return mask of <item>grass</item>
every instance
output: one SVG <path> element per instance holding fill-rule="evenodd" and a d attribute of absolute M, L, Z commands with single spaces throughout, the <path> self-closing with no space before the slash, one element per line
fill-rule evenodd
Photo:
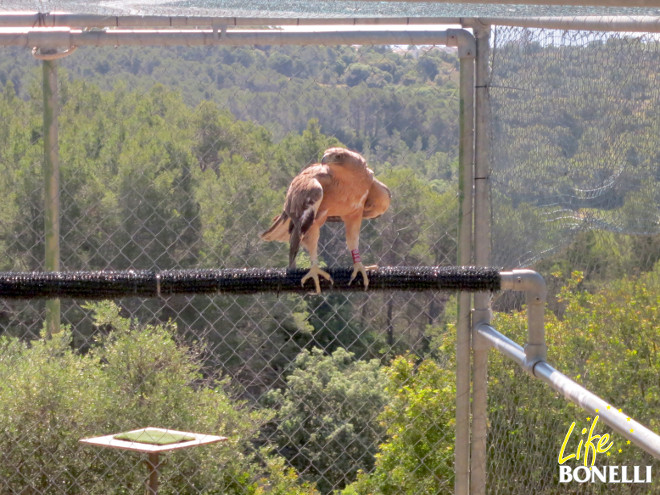
<path fill-rule="evenodd" d="M 114 439 L 154 445 L 167 445 L 195 440 L 195 437 L 179 433 L 169 432 L 165 432 L 161 430 L 147 428 L 139 431 L 121 433 L 114 436 Z"/>

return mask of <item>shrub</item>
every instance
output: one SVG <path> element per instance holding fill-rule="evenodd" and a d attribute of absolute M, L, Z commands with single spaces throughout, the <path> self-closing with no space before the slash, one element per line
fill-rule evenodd
<path fill-rule="evenodd" d="M 581 289 L 583 275 L 576 271 L 558 293 L 559 316 L 546 311 L 546 341 L 548 345 L 548 362 L 560 371 L 635 419 L 657 432 L 660 425 L 657 412 L 660 407 L 660 355 L 656 346 L 660 335 L 660 263 L 653 272 L 610 282 L 591 292 Z M 489 485 L 496 494 L 525 489 L 540 494 L 558 493 L 558 469 L 557 458 L 569 426 L 575 421 L 577 430 L 590 424 L 587 413 L 527 374 L 494 351 L 490 356 L 489 405 Z M 657 471 L 659 463 L 607 427 L 601 420 L 598 424 L 599 433 L 609 433 L 615 446 L 605 464 L 652 466 Z M 494 324 L 498 330 L 522 345 L 526 340 L 526 313 L 497 314 Z M 569 492 L 570 487 L 562 487 L 563 493 L 597 494 L 609 492 L 608 485 L 598 484 L 574 485 L 575 492 Z M 644 485 L 621 485 L 619 493 L 657 493 L 655 489 Z"/>
<path fill-rule="evenodd" d="M 89 353 L 83 355 L 70 349 L 71 332 L 67 329 L 49 339 L 43 338 L 30 344 L 11 338 L 0 339 L 0 490 L 13 493 L 122 494 L 141 490 L 146 472 L 137 454 L 87 446 L 77 443 L 81 438 L 152 426 L 228 436 L 227 442 L 164 455 L 166 463 L 162 469 L 160 493 L 209 493 L 238 494 L 281 493 L 316 493 L 313 488 L 298 483 L 297 475 L 266 448 L 257 449 L 253 446 L 263 424 L 271 416 L 268 411 L 249 411 L 244 403 L 232 399 L 226 391 L 226 382 L 202 378 L 199 350 L 177 342 L 175 325 L 139 325 L 121 317 L 115 304 L 104 302 L 92 306 L 96 324 L 110 330 Z"/>

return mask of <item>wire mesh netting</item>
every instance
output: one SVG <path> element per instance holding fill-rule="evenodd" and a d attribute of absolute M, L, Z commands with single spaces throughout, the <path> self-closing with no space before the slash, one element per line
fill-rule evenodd
<path fill-rule="evenodd" d="M 492 32 L 491 94 L 493 114 L 492 147 L 493 258 L 496 265 L 508 267 L 533 266 L 545 276 L 551 294 L 546 328 L 550 363 L 641 422 L 657 430 L 657 396 L 646 387 L 653 388 L 656 370 L 658 280 L 656 267 L 660 254 L 660 156 L 658 150 L 660 94 L 657 82 L 657 68 L 660 63 L 660 45 L 657 35 L 511 28 L 498 27 Z M 559 483 L 558 455 L 570 425 L 576 421 L 574 433 L 565 452 L 574 454 L 582 433 L 591 427 L 594 417 L 565 402 L 563 398 L 493 355 L 489 392 L 488 493 L 610 493 L 612 487 L 605 483 Z M 631 446 L 623 437 L 613 435 L 613 451 L 596 459 L 596 465 L 658 466 L 658 461 Z M 501 296 L 494 303 L 500 311 L 494 324 L 518 342 L 525 342 L 524 321 L 505 313 L 521 304 L 520 298 Z M 658 493 L 655 485 L 617 486 L 617 493 Z M 642 324 L 634 330 L 623 322 L 639 304 L 642 309 L 634 318 Z M 634 359 L 640 374 L 627 375 L 629 357 L 645 355 L 645 363 Z M 613 433 L 600 422 L 595 431 Z M 573 459 L 567 465 L 581 465 Z"/>
<path fill-rule="evenodd" d="M 448 292 L 358 293 L 309 295 L 164 296 L 158 299 L 128 298 L 113 303 L 61 300 L 64 330 L 51 340 L 38 340 L 44 316 L 43 302 L 2 301 L 2 333 L 21 340 L 2 340 L 2 441 L 0 493 L 134 493 L 142 488 L 146 472 L 138 454 L 79 446 L 78 439 L 151 426 L 228 436 L 229 442 L 164 455 L 160 493 L 328 493 L 356 483 L 360 472 L 388 473 L 395 456 L 380 452 L 378 446 L 409 428 L 418 440 L 409 448 L 410 467 L 397 475 L 423 479 L 430 492 L 451 490 L 453 432 L 448 425 L 453 415 L 451 359 L 441 367 L 432 358 L 454 312 Z M 286 267 L 288 251 L 286 244 L 262 242 L 259 237 L 282 207 L 288 182 L 307 164 L 318 161 L 326 148 L 342 144 L 362 152 L 380 180 L 392 190 L 392 207 L 379 219 L 364 221 L 359 244 L 365 263 L 383 266 L 455 265 L 457 220 L 458 62 L 455 53 L 440 47 L 269 47 L 81 50 L 60 62 L 61 270 L 161 270 L 203 268 Z M 43 195 L 40 69 L 26 52 L 6 50 L 12 54 L 3 62 L 3 175 L 2 271 L 43 270 Z M 326 224 L 320 240 L 321 261 L 331 267 L 351 267 L 342 223 Z M 412 429 L 404 413 L 417 407 L 418 395 L 438 409 Z M 433 419 L 445 418 L 433 441 L 422 440 Z M 419 375 L 415 391 L 402 389 Z M 433 379 L 441 377 L 446 384 L 438 391 Z M 310 264 L 302 253 L 298 267 Z M 361 490 L 374 481 L 364 477 Z"/>
<path fill-rule="evenodd" d="M 631 36 L 627 34 L 500 28 L 494 32 L 492 96 L 495 117 L 493 143 L 493 187 L 496 234 L 493 240 L 495 265 L 524 266 L 533 264 L 571 243 L 582 233 L 596 230 L 639 236 L 651 236 L 660 233 L 660 196 L 657 142 L 659 90 L 655 75 L 660 59 L 660 46 L 656 35 Z M 517 216 L 524 219 L 522 229 L 507 229 L 506 223 Z M 655 261 L 651 251 L 647 262 Z"/>
<path fill-rule="evenodd" d="M 62 301 L 63 331 L 43 340 L 44 303 L 2 300 L 0 316 L 0 493 L 137 493 L 143 489 L 146 470 L 138 454 L 79 445 L 78 439 L 151 426 L 228 436 L 228 442 L 163 455 L 159 493 L 425 493 L 453 492 L 455 303 L 448 292 L 413 292 L 170 296 L 98 302 Z M 61 266 L 63 270 L 157 270 L 287 266 L 287 246 L 261 242 L 258 236 L 282 208 L 286 187 L 303 166 L 319 160 L 326 148 L 340 144 L 359 151 L 392 192 L 392 206 L 381 218 L 363 222 L 359 245 L 365 262 L 384 266 L 455 265 L 457 220 L 458 62 L 455 52 L 441 47 L 258 47 L 80 49 L 60 64 Z M 548 331 L 551 362 L 657 431 L 657 290 L 658 228 L 657 81 L 658 43 L 655 37 L 508 29 L 493 33 L 493 254 L 497 266 L 535 265 L 548 276 L 553 295 Z M 27 52 L 8 49 L 0 64 L 0 103 L 1 271 L 26 271 L 43 269 L 43 196 L 40 68 Z M 494 493 L 565 493 L 585 487 L 557 483 L 557 455 L 570 421 L 588 422 L 581 412 L 494 356 L 490 381 L 489 492 Z M 350 267 L 342 224 L 326 224 L 320 242 L 321 260 L 330 267 Z M 496 326 L 519 342 L 526 340 L 517 302 L 500 298 Z M 620 275 L 633 268 L 646 278 L 613 284 L 610 293 L 586 293 L 585 285 Z M 646 455 L 616 437 L 617 462 L 657 467 Z M 636 306 L 639 316 L 631 328 L 620 308 Z M 638 485 L 630 493 L 652 493 L 653 487 Z M 566 276 L 573 269 L 584 269 L 584 278 Z M 310 264 L 303 253 L 298 266 Z"/>
<path fill-rule="evenodd" d="M 184 2 L 162 0 L 120 0 L 92 3 L 80 0 L 4 0 L 2 6 L 5 11 L 23 11 L 27 10 L 107 15 L 136 15 L 262 17 L 278 18 L 286 17 L 313 18 L 359 16 L 378 17 L 451 17 L 455 18 L 480 17 L 586 16 L 591 15 L 617 16 L 660 15 L 660 9 L 647 3 L 646 7 L 633 7 L 625 6 L 611 7 L 580 5 L 545 5 L 482 3 L 468 3 L 436 1 L 425 2 L 391 1 L 382 2 L 351 0 L 319 0 L 312 2 L 300 0 L 188 0 Z"/>

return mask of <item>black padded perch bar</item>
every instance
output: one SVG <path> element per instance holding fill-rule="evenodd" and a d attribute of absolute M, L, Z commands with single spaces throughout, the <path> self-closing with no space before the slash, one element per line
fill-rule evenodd
<path fill-rule="evenodd" d="M 197 269 L 156 271 L 146 270 L 46 272 L 0 272 L 0 298 L 23 299 L 46 298 L 95 299 L 113 299 L 127 297 L 153 298 L 172 295 L 217 294 L 251 294 L 263 292 L 287 292 L 308 293 L 313 290 L 313 283 L 309 280 L 305 287 L 301 287 L 301 279 L 308 270 L 302 269 L 290 270 L 282 269 L 246 268 L 242 269 Z M 399 290 L 496 291 L 500 289 L 501 281 L 499 270 L 492 268 L 462 267 L 422 267 L 382 267 L 369 271 L 369 291 L 380 290 Z M 352 269 L 328 268 L 334 284 L 321 279 L 322 292 L 334 291 L 363 291 L 364 286 L 360 275 L 348 286 Z"/>

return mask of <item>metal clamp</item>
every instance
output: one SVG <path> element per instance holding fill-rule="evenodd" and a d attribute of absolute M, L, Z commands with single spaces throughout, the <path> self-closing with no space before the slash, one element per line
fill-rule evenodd
<path fill-rule="evenodd" d="M 71 46 L 67 49 L 62 51 L 58 51 L 57 49 L 46 49 L 36 46 L 32 48 L 32 53 L 33 57 L 39 60 L 46 61 L 51 61 L 63 58 L 73 53 L 77 48 L 76 46 Z"/>
<path fill-rule="evenodd" d="M 214 25 L 212 26 L 214 38 L 219 39 L 221 39 L 226 36 L 227 30 L 227 25 L 223 24 L 221 25 Z"/>

